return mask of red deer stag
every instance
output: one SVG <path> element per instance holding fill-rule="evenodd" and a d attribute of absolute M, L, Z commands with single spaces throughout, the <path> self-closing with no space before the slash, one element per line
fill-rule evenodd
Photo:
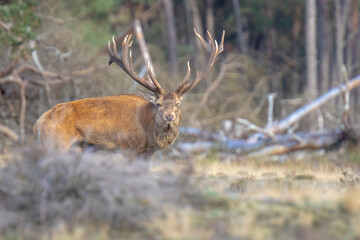
<path fill-rule="evenodd" d="M 183 94 L 193 88 L 207 76 L 223 49 L 225 30 L 219 46 L 208 31 L 208 42 L 194 30 L 196 35 L 209 53 L 209 57 L 201 72 L 197 72 L 195 79 L 190 82 L 190 63 L 187 64 L 187 73 L 184 79 L 175 91 L 163 90 L 149 67 L 146 78 L 138 76 L 132 67 L 132 56 L 130 48 L 132 44 L 131 36 L 127 35 L 122 44 L 121 58 L 118 54 L 116 44 L 113 36 L 112 43 L 108 41 L 109 65 L 114 62 L 120 67 L 134 80 L 152 92 L 156 99 L 153 103 L 140 96 L 126 94 L 122 95 L 94 98 L 90 98 L 58 104 L 43 114 L 34 125 L 34 133 L 39 139 L 43 146 L 62 151 L 68 151 L 74 144 L 89 144 L 107 150 L 120 150 L 144 157 L 152 155 L 156 151 L 172 144 L 178 136 L 181 113 L 180 106 Z"/>

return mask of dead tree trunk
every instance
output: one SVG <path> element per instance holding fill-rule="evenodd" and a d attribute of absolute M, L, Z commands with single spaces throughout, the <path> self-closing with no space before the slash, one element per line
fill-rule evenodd
<path fill-rule="evenodd" d="M 344 124 L 337 129 L 327 132 L 305 133 L 307 132 L 297 133 L 293 133 L 290 131 L 286 134 L 284 132 L 311 112 L 315 111 L 327 103 L 332 99 L 341 94 L 346 94 L 360 85 L 360 75 L 355 78 L 350 80 L 346 84 L 342 84 L 341 86 L 333 88 L 310 103 L 300 108 L 282 120 L 263 129 L 252 124 L 246 120 L 238 119 L 238 122 L 246 126 L 259 132 L 259 134 L 255 134 L 247 139 L 227 139 L 221 136 L 204 132 L 199 130 L 182 128 L 180 130 L 182 134 L 186 134 L 204 139 L 203 141 L 192 143 L 182 143 L 175 145 L 179 150 L 188 152 L 203 151 L 211 149 L 228 152 L 234 152 L 243 155 L 248 156 L 271 155 L 282 154 L 300 150 L 332 149 L 341 145 L 344 141 L 353 142 L 359 141 L 355 130 Z"/>

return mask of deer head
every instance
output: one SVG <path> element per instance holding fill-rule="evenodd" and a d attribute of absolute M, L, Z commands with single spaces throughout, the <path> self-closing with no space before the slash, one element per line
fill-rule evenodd
<path fill-rule="evenodd" d="M 108 41 L 108 51 L 110 58 L 108 63 L 109 65 L 114 62 L 119 66 L 134 80 L 152 92 L 155 96 L 154 105 L 156 109 L 156 113 L 155 122 L 157 127 L 164 130 L 174 126 L 179 126 L 180 120 L 180 107 L 183 94 L 195 87 L 197 84 L 207 76 L 216 61 L 218 56 L 223 50 L 225 31 L 223 32 L 220 44 L 212 38 L 211 34 L 207 32 L 209 40 L 207 42 L 194 28 L 195 35 L 198 37 L 202 44 L 209 54 L 207 62 L 201 71 L 196 73 L 196 77 L 191 81 L 189 81 L 191 73 L 190 62 L 187 63 L 187 73 L 184 79 L 177 88 L 173 91 L 164 90 L 159 83 L 153 73 L 149 63 L 146 77 L 141 77 L 137 75 L 133 68 L 132 61 L 132 52 L 128 49 L 132 46 L 131 35 L 126 35 L 122 45 L 121 57 L 118 53 L 116 43 L 113 36 L 112 43 Z"/>

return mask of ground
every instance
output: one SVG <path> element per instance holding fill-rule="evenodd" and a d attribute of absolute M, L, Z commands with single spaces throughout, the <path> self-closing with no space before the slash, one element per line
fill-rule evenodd
<path fill-rule="evenodd" d="M 128 162 L 117 155 L 51 156 L 45 154 L 24 151 L 20 156 L 14 157 L 4 165 L 0 176 L 0 209 L 12 222 L 0 221 L 0 230 L 4 233 L 0 239 L 28 239 L 30 230 L 34 239 L 207 239 L 360 239 L 360 166 L 360 162 L 357 153 L 342 151 L 333 152 L 299 153 L 290 156 L 247 159 L 216 153 L 195 157 L 193 171 L 187 171 L 185 161 L 167 159 L 165 155 L 157 155 L 152 160 L 149 167 L 145 162 Z M 39 196 L 46 192 L 46 201 Z M 34 209 L 34 205 L 39 205 L 39 209 Z"/>

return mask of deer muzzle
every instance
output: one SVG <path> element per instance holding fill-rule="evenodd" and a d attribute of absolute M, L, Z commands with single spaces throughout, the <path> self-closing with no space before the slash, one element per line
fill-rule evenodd
<path fill-rule="evenodd" d="M 172 114 L 169 114 L 165 115 L 165 121 L 168 122 L 173 122 L 175 120 L 175 116 Z"/>

